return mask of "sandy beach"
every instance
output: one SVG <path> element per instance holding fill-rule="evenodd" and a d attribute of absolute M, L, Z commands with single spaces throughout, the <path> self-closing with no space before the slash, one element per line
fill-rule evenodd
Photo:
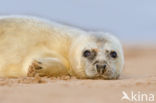
<path fill-rule="evenodd" d="M 125 52 L 125 67 L 123 71 L 119 80 L 90 80 L 92 79 L 83 80 L 77 79 L 73 77 L 64 77 L 56 78 L 52 77 L 50 78 L 42 77 L 44 78 L 39 77 L 31 78 L 15 78 L 17 79 L 0 78 L 0 103 L 137 103 L 156 103 L 156 99 L 155 97 L 155 101 L 151 102 L 144 99 L 143 101 L 139 101 L 138 97 L 143 94 L 147 94 L 149 100 L 150 94 L 152 94 L 156 96 L 156 48 L 139 46 L 125 46 L 124 50 Z M 123 95 L 122 93 L 123 91 L 127 93 L 130 97 L 132 92 L 136 94 L 137 94 L 136 97 L 137 101 L 121 100 L 121 99 Z"/>

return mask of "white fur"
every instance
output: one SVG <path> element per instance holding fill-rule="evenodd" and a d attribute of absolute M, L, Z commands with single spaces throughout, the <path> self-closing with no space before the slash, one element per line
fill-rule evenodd
<path fill-rule="evenodd" d="M 76 76 L 81 78 L 86 78 L 88 77 L 87 73 L 90 72 L 89 74 L 96 74 L 90 71 L 86 72 L 88 68 L 86 65 L 87 64 L 83 59 L 82 55 L 82 51 L 86 48 L 98 48 L 96 39 L 98 38 L 97 34 L 108 41 L 106 43 L 102 44 L 103 46 L 100 50 L 110 49 L 114 49 L 118 51 L 120 58 L 118 61 L 116 60 L 117 63 L 113 65 L 115 69 L 113 72 L 119 75 L 123 67 L 124 61 L 123 57 L 123 53 L 121 45 L 117 38 L 106 33 L 100 32 L 92 32 L 84 31 L 80 29 L 60 24 L 46 20 L 41 19 L 33 17 L 19 16 L 4 16 L 0 18 L 0 77 L 14 77 L 27 76 L 29 69 L 32 64 L 34 60 L 41 62 L 40 66 L 44 67 L 43 69 L 37 72 L 41 73 L 45 75 L 48 71 L 48 74 L 55 75 L 68 74 Z M 54 63 L 55 65 L 51 65 Z M 88 63 L 88 65 L 92 65 Z"/>

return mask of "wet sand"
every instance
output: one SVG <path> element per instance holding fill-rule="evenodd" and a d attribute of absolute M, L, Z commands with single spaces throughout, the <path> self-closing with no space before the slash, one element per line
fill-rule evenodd
<path fill-rule="evenodd" d="M 144 48 L 140 46 L 136 46 L 134 47 L 126 47 L 124 51 L 125 51 L 125 67 L 123 71 L 119 80 L 89 80 L 91 79 L 84 80 L 80 80 L 73 77 L 71 78 L 67 76 L 66 77 L 54 78 L 55 77 L 48 78 L 44 77 L 44 78 L 39 77 L 31 78 L 18 78 L 16 79 L 0 78 L 0 103 L 134 103 L 127 100 L 121 100 L 122 95 L 123 97 L 122 91 L 124 91 L 130 96 L 132 91 L 137 94 L 142 95 L 140 94 L 146 93 L 147 95 L 151 93 L 155 95 L 156 96 L 156 49 L 149 47 Z M 149 102 L 152 103 L 156 103 L 156 97 L 155 98 L 155 102 Z M 140 102 L 142 103 L 146 102 L 145 100 L 144 102 Z"/>

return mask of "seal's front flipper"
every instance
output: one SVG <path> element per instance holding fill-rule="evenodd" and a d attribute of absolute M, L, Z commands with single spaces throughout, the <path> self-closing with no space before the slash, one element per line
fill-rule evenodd
<path fill-rule="evenodd" d="M 62 60 L 60 60 L 56 58 L 41 58 L 33 60 L 29 67 L 28 71 L 27 76 L 31 76 L 30 77 L 37 75 L 36 74 L 40 76 L 54 76 L 67 75 L 68 73 L 66 68 L 61 61 Z"/>

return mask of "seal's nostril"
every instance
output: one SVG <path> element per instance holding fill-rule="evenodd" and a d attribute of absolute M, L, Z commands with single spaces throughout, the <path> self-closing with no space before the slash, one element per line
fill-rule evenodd
<path fill-rule="evenodd" d="M 103 65 L 102 69 L 103 67 L 105 70 L 106 66 L 107 65 Z"/>
<path fill-rule="evenodd" d="M 96 68 L 99 68 L 99 66 L 100 65 L 96 64 Z"/>
<path fill-rule="evenodd" d="M 106 71 L 106 65 L 103 65 L 102 74 Z"/>
<path fill-rule="evenodd" d="M 102 73 L 102 74 L 106 71 L 105 68 L 106 70 L 106 65 L 102 65 L 96 64 L 96 68 L 98 73 Z"/>
<path fill-rule="evenodd" d="M 100 73 L 100 67 L 97 63 L 96 68 L 98 73 Z"/>

